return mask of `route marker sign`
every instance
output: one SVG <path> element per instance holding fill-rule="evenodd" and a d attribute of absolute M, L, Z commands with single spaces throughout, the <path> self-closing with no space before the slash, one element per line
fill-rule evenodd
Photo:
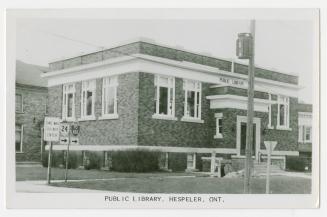
<path fill-rule="evenodd" d="M 63 145 L 68 145 L 69 141 L 69 140 L 68 136 L 64 137 L 60 137 L 60 144 Z"/>
<path fill-rule="evenodd" d="M 79 143 L 79 138 L 77 137 L 71 137 L 70 140 L 70 144 L 73 145 L 78 145 Z"/>
<path fill-rule="evenodd" d="M 67 123 L 61 123 L 60 126 L 60 136 L 66 137 L 67 135 L 68 137 L 69 131 L 69 124 Z"/>
<path fill-rule="evenodd" d="M 60 119 L 55 117 L 45 117 L 44 124 L 44 140 L 47 141 L 59 141 L 59 133 Z"/>
<path fill-rule="evenodd" d="M 77 124 L 72 124 L 71 127 L 71 131 L 74 136 L 78 136 L 78 135 L 80 132 L 80 126 Z"/>

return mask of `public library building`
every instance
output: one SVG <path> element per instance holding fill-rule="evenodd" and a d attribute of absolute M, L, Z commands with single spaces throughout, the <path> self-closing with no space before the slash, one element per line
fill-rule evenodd
<path fill-rule="evenodd" d="M 97 52 L 49 63 L 50 71 L 41 75 L 48 80 L 48 91 L 49 97 L 48 116 L 58 117 L 67 122 L 76 122 L 80 125 L 79 144 L 70 146 L 71 151 L 102 152 L 107 160 L 110 152 L 118 150 L 133 150 L 137 149 L 158 151 L 162 153 L 161 166 L 163 168 L 175 170 L 174 162 L 182 162 L 181 170 L 208 170 L 207 162 L 214 157 L 232 166 L 233 170 L 242 169 L 245 155 L 247 100 L 247 80 L 248 66 L 240 63 L 175 48 L 159 45 L 155 43 L 141 40 Z M 256 161 L 265 161 L 266 153 L 264 141 L 277 141 L 277 145 L 272 154 L 272 161 L 284 170 L 287 156 L 299 156 L 299 141 L 304 132 L 307 143 L 311 141 L 311 111 L 301 111 L 305 106 L 299 106 L 298 93 L 298 76 L 258 67 L 255 70 L 253 157 Z M 66 150 L 68 146 L 54 143 L 53 150 Z M 304 115 L 310 116 L 308 121 L 301 121 Z M 308 124 L 307 128 L 303 128 L 303 123 Z"/>

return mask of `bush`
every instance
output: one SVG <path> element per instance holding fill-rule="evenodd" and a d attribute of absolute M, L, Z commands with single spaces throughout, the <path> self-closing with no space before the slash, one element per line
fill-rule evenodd
<path fill-rule="evenodd" d="M 52 151 L 52 154 L 51 167 L 58 167 L 64 163 L 63 160 L 63 152 L 61 151 Z M 43 153 L 42 163 L 43 167 L 48 167 L 48 160 L 49 152 L 47 151 Z"/>
<path fill-rule="evenodd" d="M 68 169 L 75 169 L 79 166 L 78 161 L 78 156 L 76 155 L 79 155 L 75 152 L 70 151 L 69 154 Z M 65 169 L 66 165 L 66 152 L 63 152 L 64 158 L 63 156 L 64 160 L 63 165 Z"/>
<path fill-rule="evenodd" d="M 179 172 L 182 171 L 184 172 L 186 170 L 187 166 L 187 154 L 185 153 L 169 153 L 169 157 L 168 168 L 172 170 L 173 171 Z"/>
<path fill-rule="evenodd" d="M 102 156 L 103 152 L 86 152 L 85 154 L 85 158 L 84 167 L 86 170 L 93 169 L 101 169 L 102 165 L 103 156 L 102 158 Z"/>
<path fill-rule="evenodd" d="M 53 151 L 52 154 L 52 162 L 51 166 L 54 167 L 64 167 L 65 169 L 66 163 L 66 152 L 64 151 Z M 78 157 L 78 153 L 70 151 L 69 154 L 68 170 L 69 169 L 75 169 L 79 166 L 78 162 L 79 158 Z M 48 167 L 48 161 L 49 151 L 45 152 L 43 156 L 42 163 L 43 167 Z"/>
<path fill-rule="evenodd" d="M 128 151 L 116 151 L 111 153 L 112 163 L 112 168 L 110 168 L 114 171 L 125 172 L 148 172 L 159 171 L 159 158 L 160 152 L 157 152 L 145 150 L 132 150 Z"/>
<path fill-rule="evenodd" d="M 286 162 L 286 168 L 287 170 L 298 171 L 305 171 L 305 167 L 311 166 L 310 165 L 310 163 L 311 159 L 306 157 L 288 156 L 287 155 Z"/>

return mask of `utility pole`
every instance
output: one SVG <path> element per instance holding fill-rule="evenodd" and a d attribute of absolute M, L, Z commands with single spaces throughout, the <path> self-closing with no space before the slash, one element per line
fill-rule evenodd
<path fill-rule="evenodd" d="M 248 94 L 247 117 L 246 140 L 245 156 L 246 155 L 244 171 L 244 193 L 250 193 L 250 181 L 252 162 L 252 157 L 253 137 L 253 120 L 254 112 L 253 110 L 254 104 L 253 100 L 254 96 L 254 72 L 255 68 L 254 64 L 255 48 L 255 20 L 251 20 L 250 25 L 250 33 L 239 33 L 238 38 L 236 44 L 236 54 L 239 59 L 249 59 L 248 78 Z"/>
<path fill-rule="evenodd" d="M 252 156 L 253 136 L 253 122 L 254 110 L 253 112 L 254 102 L 253 98 L 254 96 L 254 72 L 255 68 L 254 64 L 255 50 L 255 20 L 251 20 L 250 24 L 250 28 L 251 36 L 252 39 L 250 44 L 252 53 L 251 54 L 249 58 L 248 82 L 248 96 L 247 115 L 246 146 L 246 151 L 245 149 L 246 157 L 245 163 L 244 178 L 244 193 L 248 194 L 249 192 L 250 194 L 250 180 L 252 163 Z"/>

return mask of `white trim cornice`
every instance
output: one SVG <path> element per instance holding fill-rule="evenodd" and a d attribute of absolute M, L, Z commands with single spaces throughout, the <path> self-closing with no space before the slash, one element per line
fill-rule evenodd
<path fill-rule="evenodd" d="M 214 95 L 210 96 L 205 97 L 210 100 L 210 109 L 211 109 L 231 108 L 236 109 L 247 110 L 247 97 L 234 95 Z M 255 111 L 264 112 L 268 112 L 268 108 L 269 104 L 272 104 L 276 102 L 272 101 L 271 101 L 263 99 L 254 98 L 254 109 Z"/>
<path fill-rule="evenodd" d="M 164 58 L 141 54 L 134 54 L 132 55 L 110 59 L 99 62 L 81 65 L 65 69 L 50 72 L 42 74 L 41 77 L 48 79 L 48 87 L 66 83 L 99 78 L 106 76 L 135 72 L 143 72 L 177 77 L 204 82 L 212 84 L 227 84 L 223 82 L 223 80 L 234 79 L 240 81 L 242 85 L 246 88 L 247 82 L 247 76 L 242 74 L 224 71 L 217 68 L 189 62 L 172 60 Z M 266 87 L 269 89 L 274 88 L 277 90 L 291 92 L 291 96 L 295 95 L 300 87 L 297 85 L 260 78 L 255 78 L 255 86 Z"/>

